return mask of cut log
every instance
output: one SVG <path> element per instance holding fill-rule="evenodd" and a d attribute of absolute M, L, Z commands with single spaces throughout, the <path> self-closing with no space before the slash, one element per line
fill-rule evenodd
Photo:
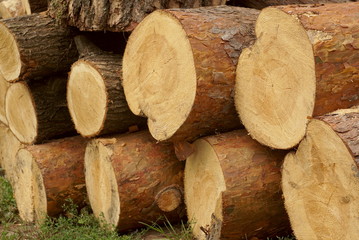
<path fill-rule="evenodd" d="M 4 19 L 31 14 L 28 12 L 26 12 L 21 0 L 6 0 L 0 2 L 0 20 L 1 18 Z"/>
<path fill-rule="evenodd" d="M 72 36 L 72 31 L 68 28 L 64 28 L 57 25 L 53 19 L 42 14 L 35 14 L 31 15 L 7 19 L 0 21 L 0 39 L 2 39 L 0 43 L 0 72 L 7 81 L 12 82 L 20 80 L 32 80 L 54 74 L 56 72 L 62 72 L 69 71 L 71 64 L 77 60 L 78 54 Z"/>
<path fill-rule="evenodd" d="M 5 80 L 0 73 L 0 121 L 6 125 L 8 125 L 8 122 L 6 117 L 5 108 L 5 98 L 8 87 L 9 89 L 10 83 Z"/>
<path fill-rule="evenodd" d="M 24 221 L 33 222 L 43 222 L 47 215 L 52 217 L 56 216 L 64 211 L 63 206 L 69 198 L 79 207 L 84 206 L 86 196 L 86 192 L 84 170 L 84 159 L 86 144 L 86 140 L 79 136 L 75 137 L 61 139 L 40 145 L 27 146 L 19 150 L 16 156 L 16 167 L 15 165 L 16 179 L 14 185 L 14 194 L 20 216 Z"/>
<path fill-rule="evenodd" d="M 50 4 L 50 14 L 52 17 L 64 20 L 70 25 L 78 28 L 82 31 L 110 31 L 115 32 L 128 31 L 132 31 L 141 20 L 148 14 L 158 9 L 169 8 L 188 8 L 204 6 L 212 6 L 225 4 L 226 0 L 186 0 L 176 1 L 170 0 L 126 1 L 111 1 L 101 0 L 89 2 L 84 0 L 64 0 L 60 1 L 56 0 L 52 0 Z"/>
<path fill-rule="evenodd" d="M 353 2 L 353 0 L 254 0 L 256 1 L 250 0 L 229 0 L 227 3 L 228 5 L 246 7 L 254 8 L 258 9 L 262 9 L 269 6 L 282 5 L 303 4 L 312 4 L 333 3 L 338 3 Z"/>
<path fill-rule="evenodd" d="M 75 135 L 76 132 L 67 107 L 66 100 L 66 82 L 67 80 L 65 76 L 58 76 L 46 81 L 35 81 L 27 84 L 24 82 L 18 82 L 11 85 L 7 91 L 5 104 L 6 116 L 10 128 L 14 134 L 22 143 L 29 144 L 40 143 L 45 140 L 67 136 Z"/>
<path fill-rule="evenodd" d="M 143 126 L 146 124 L 146 119 L 133 115 L 127 104 L 121 83 L 121 77 L 122 59 L 119 55 L 103 52 L 97 52 L 75 62 L 72 66 L 67 87 L 67 100 L 70 113 L 76 129 L 78 133 L 85 137 L 91 137 L 104 134 L 126 132 L 130 126 L 136 125 Z"/>
<path fill-rule="evenodd" d="M 359 143 L 359 112 L 347 115 L 340 116 L 340 123 L 335 123 L 333 128 L 323 121 L 314 119 L 309 122 L 305 138 L 301 142 L 296 153 L 292 152 L 285 157 L 282 173 L 282 184 L 286 207 L 296 239 L 301 240 L 314 239 L 312 240 L 327 239 L 341 239 L 346 240 L 359 239 L 359 231 L 358 227 L 359 221 L 359 173 L 357 165 L 349 148 L 351 140 L 356 139 L 354 148 L 358 149 Z M 341 133 L 344 128 L 352 132 L 346 136 Z M 334 115 L 328 117 L 335 120 L 338 116 Z"/>
<path fill-rule="evenodd" d="M 170 222 L 177 222 L 185 214 L 182 194 L 183 184 L 183 172 L 184 164 L 176 159 L 172 144 L 158 144 L 147 131 L 123 135 L 119 135 L 112 138 L 105 138 L 95 139 L 90 142 L 86 148 L 85 161 L 85 167 L 86 185 L 90 203 L 95 216 L 99 218 L 103 217 L 106 222 L 121 231 L 144 226 L 140 222 L 151 224 L 156 221 L 162 216 L 166 216 Z"/>
<path fill-rule="evenodd" d="M 280 168 L 285 155 L 285 151 L 272 150 L 261 145 L 250 137 L 244 129 L 232 132 L 200 139 L 193 143 L 196 150 L 186 161 L 184 185 L 185 189 L 185 199 L 189 221 L 193 223 L 193 235 L 199 239 L 265 239 L 269 237 L 281 236 L 290 233 L 290 226 L 282 198 Z"/>
<path fill-rule="evenodd" d="M 206 135 L 219 131 L 226 131 L 240 127 L 240 122 L 236 113 L 233 101 L 233 89 L 235 81 L 235 67 L 241 50 L 254 42 L 254 23 L 259 12 L 259 10 L 222 6 L 215 7 L 192 9 L 160 10 L 153 13 L 144 19 L 130 36 L 125 52 L 123 62 L 123 85 L 127 101 L 131 110 L 137 115 L 143 115 L 148 117 L 148 126 L 153 137 L 160 141 L 166 140 L 177 141 L 191 141 L 201 135 Z"/>
<path fill-rule="evenodd" d="M 346 108 L 359 104 L 359 37 L 357 25 L 359 21 L 359 3 L 288 6 L 271 7 L 264 9 L 259 16 L 256 25 L 256 35 L 260 36 L 251 49 L 245 49 L 239 59 L 237 71 L 235 103 L 241 119 L 251 136 L 263 144 L 274 148 L 287 149 L 297 145 L 304 136 L 309 116 L 318 116 L 342 108 Z"/>

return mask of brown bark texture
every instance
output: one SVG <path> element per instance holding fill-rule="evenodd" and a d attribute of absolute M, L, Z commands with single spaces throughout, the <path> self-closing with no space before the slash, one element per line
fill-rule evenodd
<path fill-rule="evenodd" d="M 217 156 L 221 166 L 225 181 L 226 189 L 222 194 L 222 207 L 223 219 L 222 223 L 216 216 L 213 216 L 212 223 L 208 230 L 207 239 L 265 239 L 269 237 L 281 236 L 290 233 L 290 227 L 289 220 L 284 207 L 284 203 L 282 198 L 281 181 L 281 175 L 280 170 L 286 151 L 272 150 L 263 146 L 251 138 L 245 130 L 239 130 L 223 134 L 202 138 L 212 146 Z"/>
<path fill-rule="evenodd" d="M 40 143 L 46 140 L 68 136 L 72 136 L 76 134 L 75 128 L 68 110 L 66 99 L 66 84 L 67 80 L 66 76 L 56 76 L 43 80 L 45 81 L 30 81 L 27 85 L 32 97 L 35 108 L 37 123 L 37 135 L 31 144 Z"/>
<path fill-rule="evenodd" d="M 132 31 L 143 18 L 157 9 L 172 8 L 186 8 L 206 6 L 211 6 L 225 4 L 226 0 L 155 0 L 143 1 L 139 0 L 131 1 L 125 1 L 121 0 L 117 1 L 112 1 L 100 0 L 96 1 L 76 0 L 52 0 L 50 4 L 50 15 L 55 18 L 64 18 L 70 26 L 74 26 L 78 28 L 82 31 L 110 31 L 115 32 L 128 31 Z"/>
<path fill-rule="evenodd" d="M 80 207 L 85 206 L 86 192 L 84 170 L 84 159 L 86 144 L 86 140 L 79 136 L 75 136 L 77 137 L 65 138 L 49 142 L 45 144 L 26 146 L 25 148 L 32 156 L 41 172 L 45 189 L 47 202 L 47 214 L 52 217 L 56 216 L 64 211 L 63 206 L 69 198 L 72 202 Z"/>
<path fill-rule="evenodd" d="M 320 4 L 314 5 L 280 6 L 276 7 L 298 19 L 307 32 L 309 38 L 312 43 L 315 60 L 315 67 L 317 83 L 316 86 L 316 98 L 313 116 L 319 116 L 331 112 L 337 109 L 348 108 L 359 104 L 359 28 L 358 24 L 359 20 L 359 2 L 341 4 Z"/>
<path fill-rule="evenodd" d="M 256 1 L 248 0 L 230 0 L 228 4 L 230 5 L 247 7 L 259 9 L 262 9 L 269 6 L 282 5 L 305 4 L 311 4 L 332 3 L 339 3 L 350 2 L 353 0 L 254 0 Z"/>
<path fill-rule="evenodd" d="M 27 0 L 30 7 L 31 13 L 39 13 L 47 10 L 48 6 L 48 1 L 46 0 Z"/>
<path fill-rule="evenodd" d="M 166 216 L 170 222 L 178 222 L 185 214 L 183 200 L 181 205 L 172 211 L 168 212 L 162 211 L 158 205 L 158 201 L 157 196 L 169 187 L 173 187 L 183 190 L 183 177 L 184 163 L 177 160 L 172 144 L 165 144 L 157 143 L 146 130 L 141 132 L 115 136 L 116 141 L 104 139 L 98 139 L 99 142 L 105 145 L 113 151 L 112 155 L 109 159 L 112 163 L 118 185 L 121 212 L 118 226 L 118 230 L 122 231 L 144 226 L 140 222 L 151 224 L 160 217 Z"/>
<path fill-rule="evenodd" d="M 101 51 L 97 54 L 91 54 L 77 61 L 82 61 L 97 70 L 100 74 L 106 87 L 107 97 L 107 110 L 102 129 L 98 132 L 94 133 L 91 137 L 94 136 L 112 133 L 116 133 L 127 132 L 130 126 L 136 125 L 139 126 L 146 126 L 146 119 L 133 114 L 129 108 L 123 91 L 122 82 L 122 56 Z"/>
<path fill-rule="evenodd" d="M 18 49 L 20 53 L 21 65 L 20 75 L 14 79 L 5 79 L 8 81 L 12 82 L 20 80 L 33 80 L 51 75 L 57 72 L 64 72 L 69 71 L 71 64 L 77 60 L 78 55 L 72 36 L 73 36 L 73 32 L 70 28 L 57 25 L 53 19 L 41 13 L 42 14 L 35 14 L 2 20 L 0 24 L 3 24 L 14 38 Z M 6 62 L 6 59 L 1 60 Z"/>
<path fill-rule="evenodd" d="M 330 125 L 333 129 L 343 141 L 349 149 L 353 156 L 355 160 L 357 165 L 359 166 L 359 111 L 355 111 L 351 112 L 336 112 L 317 117 L 318 119 L 323 121 Z"/>
<path fill-rule="evenodd" d="M 183 124 L 171 138 L 170 140 L 174 142 L 186 140 L 191 141 L 201 136 L 211 134 L 217 131 L 228 131 L 241 127 L 235 107 L 233 98 L 234 90 L 236 67 L 240 53 L 245 48 L 253 44 L 255 40 L 254 25 L 259 13 L 259 10 L 223 6 L 223 7 L 206 8 L 192 9 L 166 10 L 176 18 L 182 25 L 187 34 L 193 53 L 197 79 L 197 86 L 195 99 L 191 111 Z"/>

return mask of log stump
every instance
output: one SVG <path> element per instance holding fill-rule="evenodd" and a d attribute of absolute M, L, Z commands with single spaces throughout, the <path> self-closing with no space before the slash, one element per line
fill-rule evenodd
<path fill-rule="evenodd" d="M 309 116 L 318 116 L 342 108 L 347 108 L 359 104 L 359 37 L 357 24 L 359 20 L 358 10 L 359 3 L 345 3 L 341 4 L 330 4 L 287 6 L 270 7 L 263 10 L 259 16 L 256 26 L 257 41 L 252 47 L 243 51 L 237 67 L 236 91 L 235 102 L 240 118 L 252 137 L 260 142 L 273 148 L 288 149 L 298 144 L 304 136 Z"/>
<path fill-rule="evenodd" d="M 103 217 L 106 222 L 121 231 L 145 226 L 139 222 L 150 224 L 156 221 L 161 217 L 166 216 L 170 222 L 178 222 L 184 214 L 183 196 L 183 172 L 184 164 L 176 159 L 172 144 L 158 144 L 147 131 L 123 135 L 117 135 L 112 138 L 101 138 L 90 141 L 86 149 L 85 160 L 85 168 L 86 184 L 89 200 L 95 216 L 99 218 Z"/>
<path fill-rule="evenodd" d="M 67 86 L 67 100 L 70 113 L 76 129 L 78 133 L 85 137 L 91 137 L 115 132 L 119 133 L 128 131 L 129 127 L 134 125 L 143 126 L 146 124 L 146 120 L 133 114 L 130 110 L 127 104 L 121 83 L 122 63 L 122 59 L 120 55 L 103 52 L 94 53 L 79 60 L 72 65 Z"/>
<path fill-rule="evenodd" d="M 20 80 L 33 80 L 47 76 L 52 75 L 56 72 L 65 72 L 69 70 L 72 63 L 77 60 L 78 54 L 72 36 L 72 32 L 69 28 L 58 26 L 53 19 L 42 14 L 34 14 L 30 15 L 7 19 L 0 21 L 0 72 L 7 81 L 12 82 Z"/>
<path fill-rule="evenodd" d="M 40 81 L 36 81 L 28 83 L 22 82 L 18 82 L 11 85 L 8 90 L 6 96 L 5 108 L 9 127 L 17 138 L 23 143 L 28 144 L 40 143 L 47 139 L 59 138 L 67 136 L 75 135 L 76 132 L 67 107 L 66 100 L 66 84 L 67 78 L 64 76 L 58 76 L 48 80 Z"/>
<path fill-rule="evenodd" d="M 47 215 L 53 217 L 58 215 L 64 211 L 63 207 L 67 199 L 71 199 L 74 203 L 80 207 L 85 205 L 86 192 L 84 170 L 84 159 L 86 144 L 86 140 L 79 136 L 61 139 L 44 144 L 29 146 L 20 149 L 16 155 L 16 166 L 15 164 L 16 179 L 14 185 L 14 194 L 20 217 L 25 221 L 31 222 L 35 221 L 40 223 L 44 221 Z"/>
<path fill-rule="evenodd" d="M 133 113 L 148 117 L 148 126 L 153 137 L 160 141 L 168 140 L 173 141 L 191 141 L 199 136 L 234 129 L 241 126 L 236 113 L 233 101 L 233 89 L 235 81 L 235 68 L 239 55 L 244 47 L 251 45 L 254 41 L 254 23 L 259 13 L 259 10 L 222 6 L 193 9 L 160 10 L 153 13 L 143 20 L 130 36 L 125 52 L 123 62 L 123 85 L 127 101 Z"/>
<path fill-rule="evenodd" d="M 282 198 L 280 168 L 285 155 L 285 151 L 272 150 L 261 145 L 250 137 L 244 129 L 223 134 L 203 138 L 194 142 L 195 152 L 187 158 L 184 183 L 185 189 L 185 199 L 189 221 L 193 223 L 193 235 L 199 239 L 265 239 L 269 237 L 281 236 L 290 233 L 290 226 Z"/>
<path fill-rule="evenodd" d="M 359 239 L 359 231 L 358 227 L 359 221 L 359 173 L 358 169 L 359 143 L 359 111 L 342 114 L 330 114 L 320 118 L 324 121 L 314 119 L 309 122 L 305 138 L 301 142 L 296 152 L 289 153 L 285 158 L 282 173 L 282 184 L 285 204 L 296 239 L 301 240 L 314 239 L 341 239 L 346 240 Z"/>

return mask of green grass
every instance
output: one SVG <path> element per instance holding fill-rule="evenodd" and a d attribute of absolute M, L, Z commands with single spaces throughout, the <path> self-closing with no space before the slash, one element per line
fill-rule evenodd
<path fill-rule="evenodd" d="M 147 231 L 152 230 L 162 235 L 163 239 L 180 240 L 194 240 L 191 231 L 190 224 L 182 222 L 180 226 L 174 226 L 167 220 L 163 226 L 156 223 L 149 225 L 144 223 L 144 229 L 136 231 L 131 234 L 119 236 L 116 232 L 109 230 L 113 227 L 107 225 L 104 221 L 98 221 L 93 215 L 88 207 L 80 210 L 70 200 L 64 205 L 65 215 L 58 218 L 47 218 L 45 222 L 39 226 L 22 222 L 18 215 L 16 204 L 10 184 L 5 178 L 0 176 L 0 240 L 18 240 L 22 239 L 33 240 L 89 240 L 97 239 L 102 240 L 142 240 Z M 267 239 L 270 240 L 295 240 L 295 237 L 278 237 L 275 239 Z"/>

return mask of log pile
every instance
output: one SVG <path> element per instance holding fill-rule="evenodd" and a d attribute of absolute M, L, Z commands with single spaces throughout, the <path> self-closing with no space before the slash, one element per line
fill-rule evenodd
<path fill-rule="evenodd" d="M 191 225 L 194 237 L 198 239 L 264 239 L 294 233 L 297 239 L 359 239 L 358 221 L 359 193 L 359 109 L 359 73 L 359 3 L 338 0 L 242 1 L 228 1 L 228 4 L 250 7 L 222 6 L 227 1 L 217 0 L 150 1 L 117 2 L 70 0 L 51 0 L 47 12 L 29 13 L 47 10 L 47 2 L 32 0 L 17 13 L 13 12 L 0 22 L 0 164 L 12 184 L 21 219 L 32 222 L 42 222 L 46 216 L 55 217 L 63 213 L 62 206 L 69 198 L 80 207 L 89 204 L 95 216 L 120 232 L 142 227 L 164 217 L 174 224 L 186 218 Z M 0 4 L 0 14 L 4 4 L 10 4 L 10 0 L 2 0 Z M 112 31 L 108 35 L 96 31 Z"/>

